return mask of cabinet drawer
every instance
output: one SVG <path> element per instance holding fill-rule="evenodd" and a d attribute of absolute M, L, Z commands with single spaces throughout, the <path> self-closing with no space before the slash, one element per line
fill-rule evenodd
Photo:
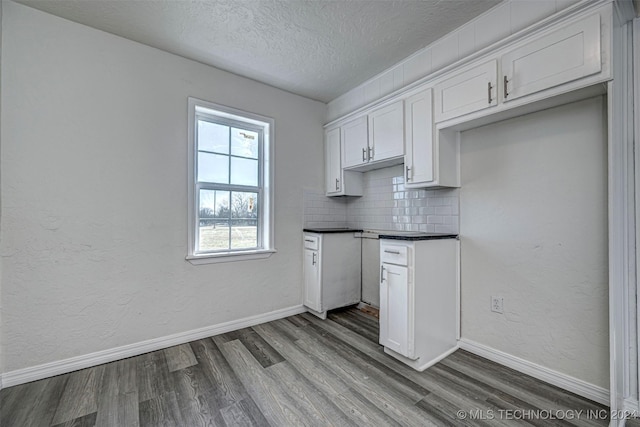
<path fill-rule="evenodd" d="M 319 237 L 306 234 L 304 236 L 304 245 L 305 249 L 319 250 Z"/>
<path fill-rule="evenodd" d="M 383 243 L 380 248 L 380 261 L 383 263 L 387 263 L 406 266 L 408 263 L 408 247 L 404 245 L 395 245 L 391 244 Z"/>

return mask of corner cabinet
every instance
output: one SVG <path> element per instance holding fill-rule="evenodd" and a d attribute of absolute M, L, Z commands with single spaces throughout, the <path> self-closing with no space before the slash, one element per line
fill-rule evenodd
<path fill-rule="evenodd" d="M 380 244 L 380 344 L 384 346 L 385 352 L 415 369 L 421 371 L 436 363 L 456 349 L 459 327 L 458 315 L 459 299 L 459 241 L 453 238 L 431 240 L 407 241 L 381 239 Z"/>
<path fill-rule="evenodd" d="M 304 232 L 303 237 L 303 269 L 304 287 L 303 304 L 308 308 L 310 312 L 324 319 L 328 310 L 358 303 L 361 298 L 361 245 L 360 238 L 355 237 L 353 232 L 329 233 L 320 233 Z"/>
<path fill-rule="evenodd" d="M 357 172 L 345 171 L 342 167 L 342 155 L 341 132 L 341 128 L 335 128 L 325 132 L 325 191 L 327 196 L 363 196 L 362 174 Z"/>

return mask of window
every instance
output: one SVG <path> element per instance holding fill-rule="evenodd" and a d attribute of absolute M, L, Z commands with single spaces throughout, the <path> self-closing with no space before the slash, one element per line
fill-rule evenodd
<path fill-rule="evenodd" d="M 193 263 L 212 262 L 265 257 L 273 253 L 272 176 L 273 120 L 268 118 L 199 100 L 189 97 L 189 252 L 187 259 Z"/>

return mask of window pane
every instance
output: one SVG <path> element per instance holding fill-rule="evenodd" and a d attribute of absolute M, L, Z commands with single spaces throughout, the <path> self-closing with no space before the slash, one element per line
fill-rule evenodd
<path fill-rule="evenodd" d="M 202 189 L 200 192 L 200 217 L 202 222 L 203 218 L 216 219 L 228 219 L 230 216 L 229 202 L 230 198 L 230 191 L 208 190 Z"/>
<path fill-rule="evenodd" d="M 233 128 L 231 130 L 232 139 L 231 144 L 231 154 L 237 156 L 248 157 L 258 159 L 258 133 L 251 131 Z"/>
<path fill-rule="evenodd" d="M 198 251 L 229 250 L 229 219 L 230 211 L 229 207 L 230 191 L 200 190 L 199 205 L 199 244 Z"/>
<path fill-rule="evenodd" d="M 201 120 L 198 120 L 198 150 L 202 150 L 225 154 L 229 154 L 229 127 Z"/>
<path fill-rule="evenodd" d="M 239 249 L 256 248 L 258 245 L 258 233 L 257 229 L 258 219 L 258 194 L 249 192 L 232 192 L 231 213 L 232 218 L 231 227 L 231 249 Z"/>
<path fill-rule="evenodd" d="M 258 160 L 247 159 L 234 157 L 231 157 L 231 184 L 237 185 L 256 186 L 258 185 Z"/>
<path fill-rule="evenodd" d="M 257 248 L 258 244 L 257 233 L 257 220 L 246 221 L 246 220 L 239 221 L 237 220 L 233 220 L 231 230 L 231 249 L 250 249 Z"/>
<path fill-rule="evenodd" d="M 229 157 L 225 155 L 221 155 L 199 152 L 198 155 L 198 182 L 223 183 L 229 183 L 229 164 L 228 166 Z"/>

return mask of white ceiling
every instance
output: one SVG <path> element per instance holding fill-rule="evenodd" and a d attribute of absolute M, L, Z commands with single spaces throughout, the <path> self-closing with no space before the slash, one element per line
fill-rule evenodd
<path fill-rule="evenodd" d="M 197 1 L 168 0 L 17 0 L 22 3 L 46 12 L 262 82 L 310 98 L 327 102 L 346 92 L 499 3 L 501 0 L 204 0 Z"/>

